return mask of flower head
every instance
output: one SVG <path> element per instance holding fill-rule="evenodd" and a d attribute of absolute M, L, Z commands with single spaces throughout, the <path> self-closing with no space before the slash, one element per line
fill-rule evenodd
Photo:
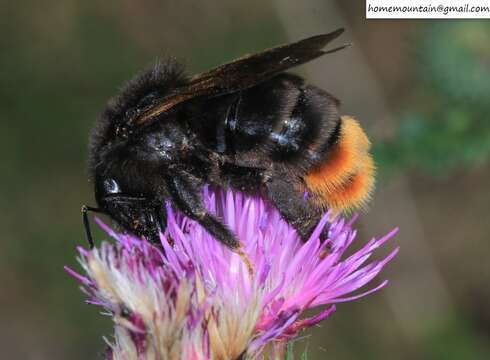
<path fill-rule="evenodd" d="M 374 250 L 381 246 L 395 234 L 396 229 L 379 239 L 373 239 L 351 255 L 344 258 L 344 253 L 357 236 L 351 222 L 339 217 L 334 219 L 327 213 L 321 220 L 309 240 L 303 243 L 294 229 L 282 219 L 278 211 L 260 198 L 246 196 L 230 191 L 212 191 L 205 187 L 204 196 L 208 209 L 219 215 L 241 240 L 254 269 L 252 276 L 241 257 L 215 240 L 201 226 L 168 207 L 168 228 L 161 238 L 162 247 L 158 247 L 130 235 L 116 233 L 100 221 L 100 225 L 117 240 L 115 244 L 103 243 L 101 247 L 92 251 L 80 250 L 80 261 L 87 275 L 83 276 L 69 269 L 70 273 L 81 281 L 89 297 L 88 302 L 102 306 L 112 315 L 116 325 L 114 342 L 111 346 L 110 359 L 219 359 L 260 358 L 269 344 L 284 344 L 305 328 L 318 323 L 335 311 L 335 304 L 359 298 L 386 286 L 387 280 L 361 293 L 356 292 L 373 279 L 396 254 L 398 249 L 393 250 L 384 260 L 368 262 Z M 317 315 L 309 318 L 300 318 L 305 310 L 321 307 Z M 324 227 L 328 227 L 328 239 L 322 243 L 319 237 Z"/>

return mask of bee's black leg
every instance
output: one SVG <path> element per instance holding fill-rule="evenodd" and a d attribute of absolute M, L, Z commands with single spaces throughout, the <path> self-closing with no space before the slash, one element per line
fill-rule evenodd
<path fill-rule="evenodd" d="M 160 232 L 164 232 L 167 226 L 167 214 L 165 206 L 162 202 L 155 209 L 155 215 L 157 218 L 157 220 Z"/>
<path fill-rule="evenodd" d="M 163 233 L 167 226 L 167 214 L 165 206 L 163 202 L 158 201 L 158 203 L 154 206 L 152 212 L 150 209 L 150 214 L 146 216 L 155 219 L 151 222 L 154 224 L 152 229 L 145 235 L 149 241 L 155 245 L 161 246 L 160 232 Z"/>
<path fill-rule="evenodd" d="M 267 189 L 268 196 L 285 220 L 296 229 L 303 240 L 307 240 L 316 227 L 321 217 L 321 213 L 311 204 L 305 198 L 303 193 L 293 190 L 294 182 L 290 180 L 287 176 L 276 175 L 269 178 L 265 184 Z"/>
<path fill-rule="evenodd" d="M 167 179 L 168 187 L 174 204 L 189 217 L 195 220 L 201 225 L 214 237 L 228 247 L 235 250 L 240 247 L 240 243 L 231 230 L 217 218 L 205 209 L 199 192 L 201 188 L 199 182 L 195 180 L 185 173 Z"/>
<path fill-rule="evenodd" d="M 86 234 L 86 238 L 89 244 L 91 250 L 92 249 L 94 248 L 94 243 L 91 232 L 90 227 L 90 225 L 87 213 L 90 211 L 98 213 L 102 212 L 99 208 L 95 208 L 87 206 L 88 205 L 83 205 L 81 209 L 83 222 Z"/>

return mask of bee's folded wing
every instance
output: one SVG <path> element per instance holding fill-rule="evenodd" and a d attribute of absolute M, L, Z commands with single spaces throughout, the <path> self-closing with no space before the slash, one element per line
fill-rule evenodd
<path fill-rule="evenodd" d="M 344 29 L 341 28 L 330 33 L 315 36 L 293 43 L 275 47 L 256 54 L 247 55 L 205 72 L 193 76 L 186 85 L 178 88 L 156 105 L 143 113 L 140 117 L 136 118 L 133 124 L 137 126 L 145 124 L 183 102 L 196 97 L 213 97 L 231 93 L 252 87 L 274 76 L 279 73 L 312 60 L 323 55 L 341 50 L 350 44 L 343 45 L 330 50 L 322 50 L 326 45 L 343 33 Z"/>

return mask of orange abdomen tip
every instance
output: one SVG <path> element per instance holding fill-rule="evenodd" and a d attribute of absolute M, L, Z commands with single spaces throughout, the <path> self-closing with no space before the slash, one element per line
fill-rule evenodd
<path fill-rule="evenodd" d="M 312 169 L 304 178 L 306 186 L 321 206 L 337 209 L 341 211 L 353 209 L 364 205 L 367 201 L 374 185 L 374 163 L 368 152 L 370 147 L 369 140 L 357 121 L 350 117 L 342 116 L 341 122 L 340 136 L 334 148 L 329 150 L 323 162 L 318 166 Z"/>
<path fill-rule="evenodd" d="M 345 212 L 365 207 L 371 196 L 371 194 L 374 188 L 375 179 L 374 175 L 375 171 L 374 163 L 370 155 L 365 155 L 362 160 L 363 165 L 359 167 L 357 172 L 354 174 L 339 187 L 332 191 L 322 194 L 322 198 L 326 203 L 328 208 L 330 208 L 336 212 Z"/>

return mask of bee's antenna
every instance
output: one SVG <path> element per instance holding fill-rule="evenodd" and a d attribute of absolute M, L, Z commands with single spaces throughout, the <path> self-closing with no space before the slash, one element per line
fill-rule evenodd
<path fill-rule="evenodd" d="M 86 238 L 89 244 L 91 250 L 92 249 L 94 248 L 94 243 L 91 232 L 90 227 L 90 225 L 87 213 L 90 211 L 99 213 L 102 211 L 98 208 L 95 208 L 87 206 L 88 205 L 83 205 L 81 209 L 83 222 L 86 234 Z"/>

